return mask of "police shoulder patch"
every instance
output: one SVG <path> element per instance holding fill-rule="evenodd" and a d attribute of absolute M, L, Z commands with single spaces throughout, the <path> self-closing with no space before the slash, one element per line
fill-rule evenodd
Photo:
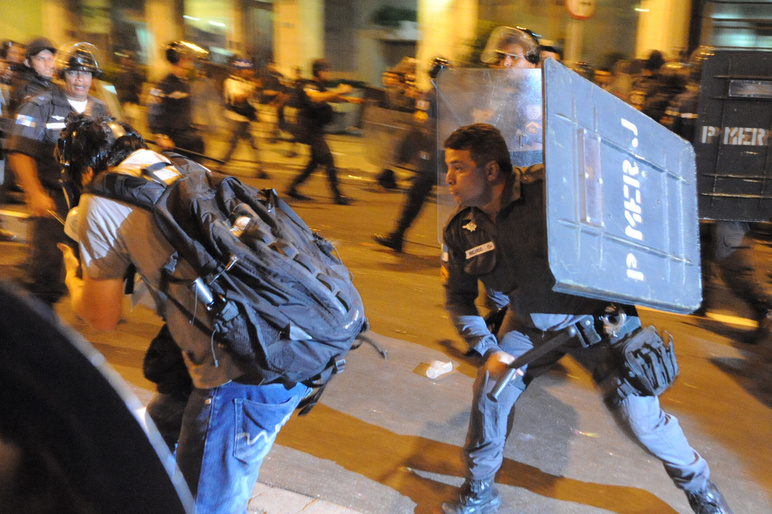
<path fill-rule="evenodd" d="M 16 125 L 20 125 L 28 127 L 35 127 L 36 125 L 35 121 L 33 117 L 28 115 L 18 114 L 16 118 Z"/>

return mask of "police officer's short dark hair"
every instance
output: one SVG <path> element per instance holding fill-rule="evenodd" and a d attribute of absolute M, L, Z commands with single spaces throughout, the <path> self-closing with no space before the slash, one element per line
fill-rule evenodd
<path fill-rule="evenodd" d="M 477 166 L 482 166 L 494 160 L 505 175 L 512 171 L 511 157 L 505 140 L 500 131 L 492 125 L 480 123 L 459 127 L 444 141 L 444 148 L 456 150 L 469 150 L 472 159 Z"/>
<path fill-rule="evenodd" d="M 312 62 L 312 74 L 314 77 L 318 77 L 320 72 L 325 70 L 329 70 L 329 63 L 324 59 L 317 59 Z"/>

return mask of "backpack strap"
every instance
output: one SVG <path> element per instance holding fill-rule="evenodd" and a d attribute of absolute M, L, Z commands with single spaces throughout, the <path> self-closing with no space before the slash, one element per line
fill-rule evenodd
<path fill-rule="evenodd" d="M 346 361 L 345 358 L 333 359 L 329 365 L 319 374 L 303 383 L 312 389 L 301 401 L 297 407 L 299 411 L 298 416 L 303 416 L 309 413 L 318 402 L 326 387 L 333 375 L 340 373 L 345 369 Z"/>
<path fill-rule="evenodd" d="M 85 192 L 123 202 L 151 211 L 165 189 L 165 184 L 152 181 L 139 177 L 117 173 L 99 173 L 88 185 Z"/>

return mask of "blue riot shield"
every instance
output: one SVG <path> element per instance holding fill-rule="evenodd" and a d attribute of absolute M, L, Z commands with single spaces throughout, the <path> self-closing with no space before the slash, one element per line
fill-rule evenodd
<path fill-rule="evenodd" d="M 692 313 L 701 303 L 701 285 L 695 156 L 691 145 L 642 113 L 555 61 L 547 60 L 544 68 L 545 128 L 544 159 L 546 171 L 548 245 L 549 264 L 556 281 L 555 290 L 582 296 L 635 304 L 678 313 Z"/>
<path fill-rule="evenodd" d="M 704 62 L 701 75 L 697 122 L 693 143 L 697 158 L 699 205 L 699 216 L 704 219 L 746 221 L 772 221 L 772 153 L 769 148 L 772 135 L 772 51 L 720 50 Z"/>
<path fill-rule="evenodd" d="M 554 290 L 575 295 L 644 306 L 686 314 L 698 308 L 702 297 L 698 228 L 695 156 L 690 144 L 629 105 L 555 61 L 547 60 L 543 70 L 450 69 L 442 71 L 436 79 L 438 106 L 438 152 L 442 153 L 442 143 L 455 128 L 477 122 L 491 123 L 503 133 L 516 167 L 540 163 L 545 163 L 548 249 L 549 265 L 555 280 Z M 455 204 L 441 192 L 438 204 L 440 225 L 444 225 Z M 444 159 L 439 159 L 438 184 L 444 185 Z"/>

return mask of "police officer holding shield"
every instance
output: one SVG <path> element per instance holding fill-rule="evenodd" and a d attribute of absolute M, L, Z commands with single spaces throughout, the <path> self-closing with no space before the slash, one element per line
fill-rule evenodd
<path fill-rule="evenodd" d="M 704 220 L 700 221 L 701 257 L 701 266 L 705 287 L 711 282 L 710 270 L 712 261 L 716 264 L 726 285 L 736 297 L 746 302 L 751 309 L 757 327 L 743 341 L 749 344 L 757 344 L 770 334 L 772 327 L 772 297 L 758 278 L 755 252 L 753 246 L 753 235 L 749 222 L 719 219 L 714 222 Z M 662 124 L 688 141 L 693 142 L 697 125 L 701 71 L 705 61 L 714 55 L 714 48 L 706 46 L 700 46 L 692 52 L 689 61 L 689 81 L 685 91 L 674 98 L 667 107 Z M 705 297 L 697 315 L 706 315 L 710 307 Z"/>
<path fill-rule="evenodd" d="M 554 280 L 547 260 L 546 217 L 543 165 L 513 169 L 507 144 L 496 127 L 479 123 L 458 128 L 445 141 L 446 183 L 458 207 L 444 229 L 443 276 L 446 292 L 446 309 L 458 331 L 482 364 L 474 384 L 472 411 L 464 451 L 468 468 L 466 481 L 456 501 L 443 504 L 444 513 L 478 514 L 496 511 L 502 502 L 493 480 L 502 463 L 514 405 L 532 379 L 569 352 L 581 366 L 590 371 L 612 414 L 648 452 L 660 459 L 675 485 L 685 491 L 694 513 L 731 513 L 724 499 L 710 478 L 708 464 L 689 444 L 676 418 L 661 410 L 658 395 L 678 373 L 671 344 L 664 343 L 652 326 L 643 330 L 634 306 L 612 306 L 602 301 L 552 291 Z M 509 309 L 497 334 L 491 333 L 477 309 L 478 280 L 488 289 L 505 292 L 509 298 Z M 548 345 L 559 337 L 563 343 L 530 366 L 521 367 L 512 383 L 504 387 L 496 400 L 490 394 L 515 358 L 534 348 Z M 654 363 L 632 378 L 625 374 L 626 348 L 644 347 Z M 661 384 L 653 375 L 668 376 Z"/>
<path fill-rule="evenodd" d="M 30 216 L 30 241 L 31 253 L 28 265 L 28 285 L 31 291 L 48 304 L 54 304 L 64 292 L 62 257 L 55 244 L 64 240 L 63 225 L 55 218 L 66 216 L 68 208 L 65 196 L 59 181 L 59 166 L 54 157 L 54 150 L 66 116 L 72 112 L 84 113 L 92 118 L 107 115 L 107 106 L 101 101 L 89 95 L 92 78 L 102 73 L 96 58 L 96 48 L 88 43 L 81 42 L 65 46 L 57 52 L 54 61 L 56 72 L 64 82 L 62 89 L 57 86 L 29 97 L 18 109 L 8 143 L 9 162 L 25 194 Z"/>

